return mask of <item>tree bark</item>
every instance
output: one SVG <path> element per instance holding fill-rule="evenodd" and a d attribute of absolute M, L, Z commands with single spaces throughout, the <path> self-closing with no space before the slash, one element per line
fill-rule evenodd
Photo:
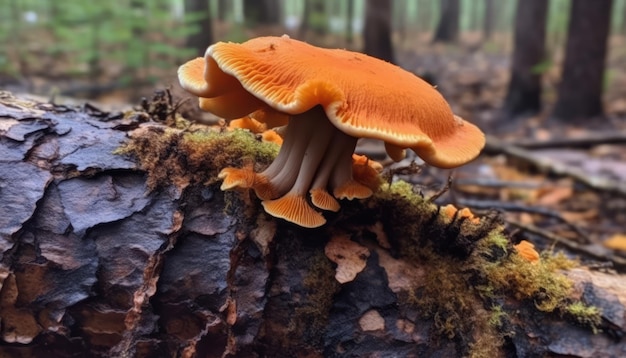
<path fill-rule="evenodd" d="M 583 0 L 572 0 L 565 58 L 561 79 L 558 89 L 558 98 L 552 116 L 558 119 L 567 121 L 576 120 L 585 120 L 603 115 L 602 97 L 604 72 L 611 15 L 612 0 L 599 0 L 591 2 Z"/>
<path fill-rule="evenodd" d="M 392 63 L 394 62 L 394 55 L 392 46 L 391 29 L 391 16 L 392 12 L 391 5 L 391 0 L 368 0 L 366 3 L 366 11 L 364 33 L 364 53 Z"/>
<path fill-rule="evenodd" d="M 213 34 L 211 14 L 211 9 L 207 0 L 185 0 L 185 14 L 195 17 L 199 17 L 192 23 L 198 26 L 198 30 L 187 36 L 186 46 L 195 50 L 198 56 L 203 57 L 208 46 L 213 43 Z"/>
<path fill-rule="evenodd" d="M 459 36 L 459 28 L 460 6 L 459 0 L 441 0 L 441 16 L 433 39 L 433 43 L 440 42 L 449 43 L 453 43 L 457 41 Z"/>
<path fill-rule="evenodd" d="M 194 146 L 178 146 L 185 134 L 198 133 L 192 126 L 181 132 L 150 121 L 171 118 L 171 103 L 147 103 L 145 112 L 107 113 L 87 105 L 81 109 L 19 100 L 4 92 L 0 94 L 0 234 L 0 357 L 79 357 L 88 356 L 143 357 L 245 357 L 464 356 L 488 354 L 492 356 L 585 356 L 625 356 L 626 346 L 621 339 L 625 334 L 626 282 L 623 276 L 578 268 L 565 270 L 573 285 L 571 297 L 603 310 L 598 334 L 557 314 L 540 312 L 537 308 L 552 294 L 549 289 L 525 300 L 506 290 L 488 300 L 490 280 L 478 273 L 509 263 L 515 253 L 510 243 L 489 244 L 476 253 L 484 234 L 499 225 L 495 215 L 482 218 L 478 224 L 444 216 L 429 202 L 418 212 L 403 194 L 362 202 L 346 202 L 327 227 L 309 231 L 266 216 L 257 201 L 243 193 L 219 191 L 218 185 L 194 182 L 153 185 L 136 158 L 115 153 L 130 138 L 145 146 L 147 159 L 167 177 L 179 175 L 175 167 L 188 168 L 193 175 L 219 170 L 195 162 L 211 159 L 209 154 L 193 153 Z M 346 281 L 343 269 L 357 268 Z"/>
<path fill-rule="evenodd" d="M 514 48 L 510 80 L 504 106 L 504 112 L 510 117 L 537 114 L 541 108 L 541 72 L 537 70 L 539 65 L 545 60 L 545 43 L 548 2 L 544 0 L 526 0 L 518 2 L 515 24 Z"/>

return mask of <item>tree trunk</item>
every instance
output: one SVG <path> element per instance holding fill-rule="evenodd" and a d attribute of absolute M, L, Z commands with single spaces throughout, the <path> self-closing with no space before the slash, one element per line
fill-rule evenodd
<path fill-rule="evenodd" d="M 518 2 L 515 24 L 514 48 L 510 81 L 504 107 L 504 112 L 511 117 L 536 114 L 541 108 L 541 73 L 536 69 L 545 59 L 545 43 L 548 2 L 544 0 L 525 0 Z"/>
<path fill-rule="evenodd" d="M 558 89 L 558 97 L 552 117 L 562 120 L 584 120 L 603 115 L 602 99 L 604 71 L 607 49 L 608 36 L 610 27 L 612 0 L 598 0 L 591 2 L 583 0 L 572 0 L 565 57 L 561 79 Z"/>
<path fill-rule="evenodd" d="M 494 19 L 495 15 L 494 10 L 494 0 L 485 0 L 484 16 L 483 21 L 483 40 L 486 41 L 490 40 L 493 32 Z"/>
<path fill-rule="evenodd" d="M 222 22 L 226 21 L 228 17 L 228 15 L 232 10 L 232 0 L 218 0 L 217 7 L 217 19 Z"/>
<path fill-rule="evenodd" d="M 626 356 L 626 346 L 619 342 L 625 333 L 626 278 L 583 268 L 565 269 L 566 276 L 540 261 L 525 262 L 505 237 L 495 214 L 472 221 L 448 214 L 397 184 L 367 200 L 346 202 L 325 228 L 309 230 L 264 215 L 259 201 L 239 192 L 222 192 L 217 185 L 204 182 L 221 169 L 204 165 L 242 145 L 224 146 L 201 139 L 205 127 L 192 126 L 180 131 L 151 121 L 172 121 L 173 104 L 162 95 L 143 105 L 149 112 L 106 113 L 87 105 L 80 109 L 24 101 L 0 92 L 0 314 L 0 357 L 216 357 L 495 356 L 616 356 Z M 556 297 L 559 282 L 571 283 L 574 287 L 559 296 L 570 310 L 549 313 L 539 310 Z M 119 155 L 119 146 L 131 140 L 136 156 Z M 260 145 L 251 134 L 246 145 Z M 594 335 L 586 318 L 600 331 Z"/>
<path fill-rule="evenodd" d="M 325 0 L 305 0 L 302 20 L 299 31 L 299 39 L 306 39 L 307 32 L 311 31 L 318 36 L 324 36 L 327 32 L 326 5 Z"/>
<path fill-rule="evenodd" d="M 259 25 L 275 25 L 280 23 L 282 11 L 281 7 L 280 0 L 244 0 L 244 16 L 247 23 L 253 27 Z"/>
<path fill-rule="evenodd" d="M 366 5 L 366 11 L 364 31 L 364 53 L 384 60 L 393 63 L 394 59 L 391 34 L 391 0 L 367 0 Z"/>
<path fill-rule="evenodd" d="M 433 43 L 439 42 L 452 43 L 457 41 L 459 36 L 459 28 L 460 6 L 459 0 L 441 0 L 441 16 L 433 39 Z"/>
<path fill-rule="evenodd" d="M 346 24 L 346 41 L 348 45 L 352 45 L 354 40 L 353 32 L 354 6 L 354 0 L 347 0 Z"/>
<path fill-rule="evenodd" d="M 626 4 L 623 4 L 622 9 L 621 28 L 621 33 L 622 35 L 626 35 Z"/>
<path fill-rule="evenodd" d="M 186 40 L 186 46 L 195 50 L 197 55 L 203 57 L 208 46 L 213 43 L 213 36 L 211 12 L 208 0 L 185 0 L 185 13 L 195 18 L 194 22 L 198 27 L 197 31 L 189 35 Z"/>
<path fill-rule="evenodd" d="M 404 43 L 408 29 L 407 28 L 407 1 L 392 1 L 392 14 L 393 12 L 392 21 L 392 34 L 393 32 L 397 33 L 400 44 L 404 44 Z"/>

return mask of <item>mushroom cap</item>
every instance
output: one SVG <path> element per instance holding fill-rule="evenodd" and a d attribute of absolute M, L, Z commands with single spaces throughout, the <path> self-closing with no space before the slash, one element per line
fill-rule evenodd
<path fill-rule="evenodd" d="M 366 137 L 382 140 L 396 148 L 410 148 L 429 164 L 445 168 L 456 167 L 474 159 L 485 144 L 484 134 L 474 125 L 454 115 L 442 95 L 429 84 L 413 74 L 385 61 L 359 53 L 338 49 L 323 49 L 285 37 L 259 37 L 241 44 L 218 42 L 207 49 L 204 59 L 199 58 L 182 65 L 178 72 L 182 87 L 200 97 L 200 107 L 228 119 L 238 118 L 258 110 L 278 113 L 266 116 L 268 127 L 284 122 L 284 113 L 292 115 L 303 113 L 318 105 L 323 107 L 328 118 L 335 127 L 352 137 Z"/>

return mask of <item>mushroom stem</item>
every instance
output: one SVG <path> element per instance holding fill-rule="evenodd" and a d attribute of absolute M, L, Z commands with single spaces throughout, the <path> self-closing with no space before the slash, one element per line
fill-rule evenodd
<path fill-rule="evenodd" d="M 264 171 L 258 175 L 254 187 L 257 194 L 263 200 L 263 206 L 268 213 L 303 226 L 314 227 L 322 225 L 326 220 L 307 203 L 306 195 L 310 191 L 312 204 L 321 209 L 335 211 L 339 210 L 339 204 L 328 192 L 329 183 L 338 197 L 351 199 L 367 197 L 372 193 L 370 189 L 354 181 L 352 177 L 352 156 L 358 139 L 345 134 L 332 125 L 321 107 L 315 107 L 307 112 L 294 116 L 287 127 L 283 145 L 276 160 Z"/>
<path fill-rule="evenodd" d="M 357 139 L 339 131 L 337 134 L 338 140 L 338 147 L 339 154 L 333 168 L 330 180 L 330 185 L 333 189 L 333 195 L 339 199 L 347 199 L 351 200 L 357 198 L 361 199 L 369 197 L 373 194 L 372 190 L 364 185 L 355 181 L 352 172 L 352 154 L 356 146 Z"/>

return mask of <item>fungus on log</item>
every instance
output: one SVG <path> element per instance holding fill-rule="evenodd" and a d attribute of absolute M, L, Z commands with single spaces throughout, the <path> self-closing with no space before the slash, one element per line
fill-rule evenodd
<path fill-rule="evenodd" d="M 250 168 L 225 168 L 219 176 L 225 181 L 221 189 L 252 188 L 263 202 L 265 212 L 307 228 L 319 227 L 327 221 L 318 210 L 337 211 L 339 207 L 338 199 L 363 199 L 372 196 L 372 189 L 353 177 L 351 160 L 358 138 L 372 138 L 384 141 L 389 154 L 395 161 L 404 157 L 404 148 L 410 148 L 429 164 L 444 168 L 457 167 L 475 158 L 485 144 L 484 135 L 477 127 L 454 115 L 446 101 L 431 85 L 405 70 L 379 59 L 351 51 L 319 48 L 285 37 L 257 37 L 242 44 L 221 42 L 208 47 L 204 58 L 196 58 L 181 66 L 178 72 L 182 87 L 199 98 L 200 108 L 227 119 L 235 119 L 249 115 L 271 127 L 286 124 L 284 143 L 275 161 L 259 174 Z"/>
<path fill-rule="evenodd" d="M 623 338 L 626 328 L 626 280 L 623 275 L 577 267 L 561 256 L 543 252 L 538 260 L 523 255 L 506 237 L 496 215 L 477 217 L 465 210 L 441 209 L 418 196 L 406 182 L 385 186 L 368 199 L 347 203 L 328 226 L 313 230 L 287 224 L 265 214 L 259 203 L 236 193 L 219 191 L 217 176 L 223 166 L 238 166 L 251 159 L 266 165 L 276 156 L 276 147 L 244 131 L 227 131 L 189 124 L 182 130 L 146 121 L 152 114 L 143 112 L 110 113 L 31 102 L 0 92 L 0 325 L 0 357 L 245 357 L 463 356 L 626 356 Z M 357 157 L 352 165 L 365 164 Z"/>

